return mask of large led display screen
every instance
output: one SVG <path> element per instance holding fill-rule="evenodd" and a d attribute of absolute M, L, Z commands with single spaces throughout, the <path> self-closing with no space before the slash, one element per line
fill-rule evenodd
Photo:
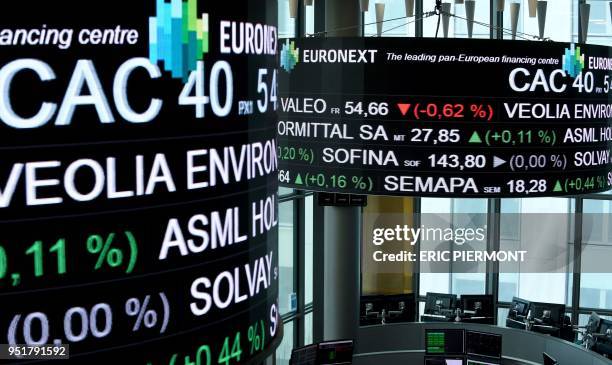
<path fill-rule="evenodd" d="M 55 357 L 72 364 L 219 364 L 258 363 L 278 345 L 283 333 L 278 311 L 277 150 L 275 135 L 277 116 L 277 1 L 260 0 L 241 3 L 195 0 L 13 2 L 0 13 L 0 240 L 0 345 L 0 363 L 45 363 Z"/>
<path fill-rule="evenodd" d="M 608 47 L 547 42 L 516 42 L 489 40 L 447 39 L 375 38 L 363 38 L 287 40 L 281 44 L 279 146 L 279 180 L 283 186 L 319 191 L 359 194 L 465 197 L 525 197 L 575 195 L 605 191 L 612 187 L 610 148 L 612 107 L 612 53 Z"/>

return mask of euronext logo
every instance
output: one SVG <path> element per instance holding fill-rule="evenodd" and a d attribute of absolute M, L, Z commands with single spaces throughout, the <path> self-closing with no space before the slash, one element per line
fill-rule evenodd
<path fill-rule="evenodd" d="M 577 47 L 572 43 L 570 47 L 565 49 L 565 53 L 563 57 L 562 66 L 563 70 L 565 71 L 573 78 L 577 77 L 582 71 L 584 67 L 584 62 L 585 56 L 581 52 L 580 47 Z"/>
<path fill-rule="evenodd" d="M 172 0 L 168 3 L 164 0 L 156 0 L 156 17 L 149 17 L 149 45 L 151 62 L 163 61 L 165 70 L 171 73 L 172 77 L 186 79 L 191 71 L 196 70 L 197 62 L 203 60 L 204 56 L 209 50 L 209 23 L 208 14 L 202 13 L 201 18 L 197 18 L 197 0 Z"/>
<path fill-rule="evenodd" d="M 281 50 L 280 59 L 280 64 L 283 69 L 288 72 L 291 72 L 299 60 L 299 49 L 295 49 L 295 42 L 291 40 L 291 42 L 287 39 Z"/>

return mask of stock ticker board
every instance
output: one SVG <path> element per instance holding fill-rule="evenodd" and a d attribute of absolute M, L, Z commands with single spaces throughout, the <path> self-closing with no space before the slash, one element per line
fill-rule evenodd
<path fill-rule="evenodd" d="M 280 99 L 278 134 L 279 179 L 282 186 L 319 191 L 358 194 L 455 197 L 528 197 L 585 194 L 609 190 L 612 186 L 610 143 L 612 139 L 612 89 L 612 51 L 608 47 L 545 42 L 521 42 L 457 39 L 374 38 L 311 39 L 281 42 Z"/>
<path fill-rule="evenodd" d="M 0 345 L 0 363 L 48 363 L 54 355 L 59 363 L 88 364 L 196 365 L 258 363 L 278 345 L 282 335 L 278 304 L 277 162 L 275 132 L 277 117 L 277 1 L 260 0 L 236 7 L 228 2 L 187 0 L 106 1 L 100 2 L 70 1 L 14 2 L 0 13 L 0 232 Z"/>

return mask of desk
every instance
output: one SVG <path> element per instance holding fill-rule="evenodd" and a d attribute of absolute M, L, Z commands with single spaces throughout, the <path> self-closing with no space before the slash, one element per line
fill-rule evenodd
<path fill-rule="evenodd" d="M 358 337 L 355 342 L 354 365 L 391 365 L 395 364 L 408 365 L 422 365 L 424 361 L 425 335 L 425 329 L 457 328 L 499 334 L 503 336 L 502 345 L 503 364 L 512 365 L 525 364 L 529 365 L 542 365 L 542 353 L 546 352 L 558 360 L 561 365 L 612 365 L 612 361 L 572 343 L 553 337 L 537 333 L 516 329 L 481 324 L 465 323 L 401 323 L 360 327 L 358 331 Z"/>

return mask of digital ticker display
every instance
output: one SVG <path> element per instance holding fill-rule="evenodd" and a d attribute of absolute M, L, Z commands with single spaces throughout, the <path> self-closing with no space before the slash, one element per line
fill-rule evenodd
<path fill-rule="evenodd" d="M 547 42 L 516 42 L 488 40 L 407 38 L 288 39 L 281 44 L 280 99 L 278 134 L 279 180 L 283 186 L 310 190 L 356 194 L 458 197 L 527 197 L 583 194 L 609 190 L 612 186 L 612 176 L 610 152 L 612 105 L 610 101 L 612 77 L 612 52 L 608 47 Z"/>
<path fill-rule="evenodd" d="M 46 363 L 57 352 L 31 347 L 68 345 L 69 358 L 58 362 L 76 364 L 196 365 L 258 363 L 278 345 L 283 333 L 278 309 L 277 148 L 275 133 L 277 117 L 277 1 L 251 0 L 237 6 L 230 2 L 195 0 L 13 2 L 0 13 L 0 268 L 0 345 L 0 363 Z"/>

